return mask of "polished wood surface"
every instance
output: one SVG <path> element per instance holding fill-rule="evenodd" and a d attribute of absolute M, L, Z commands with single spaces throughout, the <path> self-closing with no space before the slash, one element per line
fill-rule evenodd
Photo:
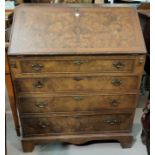
<path fill-rule="evenodd" d="M 24 153 L 32 151 L 35 145 L 55 141 L 66 142 L 76 144 L 81 144 L 91 140 L 116 140 L 120 142 L 122 147 L 126 148 L 132 146 L 133 137 L 131 133 L 135 109 L 137 102 L 141 78 L 145 61 L 145 50 L 136 11 L 130 8 L 114 8 L 94 6 L 76 8 L 80 5 L 26 5 L 18 8 L 15 16 L 10 49 L 9 54 L 9 59 L 14 88 L 21 123 L 22 133 L 22 145 Z M 49 19 L 44 17 L 44 22 L 40 22 L 37 15 L 39 10 L 45 10 L 42 16 L 48 15 Z M 56 24 L 51 24 L 47 29 L 46 24 L 52 21 Z M 25 16 L 25 22 L 22 21 L 21 15 Z M 28 15 L 32 10 L 35 14 Z M 20 26 L 24 26 L 21 33 Z M 17 39 L 20 43 L 20 48 L 17 43 Z M 19 29 L 17 34 L 17 25 Z M 95 25 L 91 24 L 95 21 Z M 58 11 L 62 12 L 59 15 Z"/>
<path fill-rule="evenodd" d="M 70 95 L 72 94 L 54 95 L 47 95 L 43 97 L 39 97 L 41 96 L 36 94 L 37 95 L 33 95 L 33 97 L 26 95 L 21 95 L 23 96 L 18 98 L 19 102 L 19 106 L 21 113 L 26 114 L 42 114 L 58 112 L 60 113 L 69 112 L 77 112 L 98 111 L 111 111 L 116 110 L 120 111 L 121 110 L 123 111 L 127 109 L 133 110 L 136 106 L 136 102 L 137 96 L 136 94 L 107 94 L 109 95 L 103 94 L 78 94 Z"/>
<path fill-rule="evenodd" d="M 9 49 L 9 55 L 23 55 L 23 52 L 25 55 L 42 54 L 90 54 L 117 53 L 146 53 L 143 39 L 136 10 L 131 8 L 115 7 L 107 7 L 88 5 L 84 5 L 80 7 L 80 5 L 59 5 L 61 4 L 53 5 L 38 5 L 35 7 L 31 4 L 27 5 L 22 5 L 18 7 L 15 11 L 15 16 L 16 22 L 13 23 L 13 28 L 11 40 L 12 43 Z"/>
<path fill-rule="evenodd" d="M 16 57 L 11 57 L 10 64 L 12 67 L 12 74 L 16 77 L 20 77 L 20 75 L 24 74 L 24 76 L 28 76 L 33 74 L 37 75 L 36 76 L 40 74 L 45 75 L 61 73 L 91 73 L 123 73 L 124 75 L 129 73 L 132 74 L 138 74 L 142 72 L 143 70 L 143 65 L 145 62 L 145 55 L 109 55 L 104 55 L 88 56 L 90 55 L 85 56 L 81 55 L 83 56 L 54 56 L 50 57 L 46 56 L 36 56 L 30 57 L 32 56 Z"/>
<path fill-rule="evenodd" d="M 33 92 L 40 93 L 57 93 L 74 92 L 79 92 L 84 91 L 82 92 L 92 91 L 96 92 L 105 91 L 103 92 L 116 91 L 121 92 L 128 91 L 135 92 L 139 87 L 139 77 L 135 76 L 130 76 L 126 77 L 122 76 L 114 76 L 94 75 L 84 76 L 73 75 L 70 77 L 66 77 L 60 76 L 62 77 L 55 76 L 57 77 L 39 78 L 24 78 L 16 79 L 15 84 L 16 88 L 16 92 L 21 93 L 28 93 L 26 92 L 35 93 Z"/>
<path fill-rule="evenodd" d="M 92 114 L 88 113 L 90 114 L 80 115 L 55 115 L 51 117 L 43 116 L 40 117 L 22 118 L 23 128 L 23 135 L 26 136 L 41 136 L 56 135 L 65 134 L 63 135 L 85 134 L 89 133 L 89 134 L 93 133 L 97 134 L 98 133 L 102 133 L 109 132 L 107 133 L 114 132 L 129 132 L 131 129 L 131 121 L 133 117 L 132 115 L 128 114 L 111 114 L 113 115 L 94 113 L 96 114 Z"/>

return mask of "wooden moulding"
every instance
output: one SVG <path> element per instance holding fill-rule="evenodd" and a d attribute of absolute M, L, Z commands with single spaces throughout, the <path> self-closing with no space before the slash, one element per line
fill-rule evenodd
<path fill-rule="evenodd" d="M 130 148 L 132 145 L 133 141 L 133 137 L 131 133 L 108 133 L 106 134 L 96 134 L 78 135 L 67 135 L 57 136 L 39 137 L 34 137 L 24 138 L 21 140 L 22 144 L 23 151 L 26 152 L 32 152 L 35 146 L 41 143 L 58 142 L 65 142 L 77 145 L 86 143 L 86 142 L 94 140 L 116 140 L 121 143 L 122 148 Z"/>

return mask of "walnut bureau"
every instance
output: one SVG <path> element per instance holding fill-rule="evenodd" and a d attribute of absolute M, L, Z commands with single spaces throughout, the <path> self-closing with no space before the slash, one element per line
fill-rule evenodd
<path fill-rule="evenodd" d="M 24 153 L 32 151 L 35 145 L 56 141 L 66 142 L 76 144 L 80 144 L 94 140 L 118 140 L 123 148 L 131 147 L 133 138 L 132 133 L 132 128 L 134 115 L 138 97 L 141 78 L 145 61 L 145 55 L 146 51 L 136 10 L 132 8 L 114 7 L 106 7 L 98 5 L 49 5 L 43 5 L 25 4 L 16 8 L 14 18 L 9 51 L 9 61 L 19 115 L 22 132 L 22 138 L 21 140 Z"/>

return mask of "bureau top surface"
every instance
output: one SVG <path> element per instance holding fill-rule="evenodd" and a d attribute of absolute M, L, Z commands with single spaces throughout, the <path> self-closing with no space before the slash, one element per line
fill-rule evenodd
<path fill-rule="evenodd" d="M 143 38 L 137 13 L 136 9 L 125 7 L 111 7 L 95 5 L 55 5 L 45 4 L 43 5 L 39 4 L 27 4 L 16 7 L 12 29 L 11 38 L 11 43 L 9 49 L 9 55 L 33 55 L 35 54 L 40 55 L 45 54 L 49 55 L 62 54 L 113 54 L 136 53 L 144 53 L 146 52 Z"/>

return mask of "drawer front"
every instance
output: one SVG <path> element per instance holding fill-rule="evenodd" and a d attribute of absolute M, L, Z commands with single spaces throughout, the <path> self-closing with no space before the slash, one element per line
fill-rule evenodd
<path fill-rule="evenodd" d="M 106 132 L 110 132 L 119 131 L 117 132 L 125 131 L 129 131 L 131 127 L 132 121 L 133 116 L 129 114 L 124 114 L 126 115 L 121 114 L 113 115 L 105 115 L 101 114 L 103 115 L 81 115 L 63 116 L 43 117 L 39 117 L 33 118 L 35 117 L 27 118 L 22 118 L 22 127 L 24 136 L 35 135 L 44 134 L 42 135 L 49 134 L 66 134 L 91 133 Z"/>
<path fill-rule="evenodd" d="M 20 62 L 21 68 L 21 72 L 24 73 L 57 73 L 76 72 L 118 72 L 132 72 L 134 68 L 134 60 L 132 59 L 125 59 L 127 60 L 117 59 L 96 59 L 78 58 L 80 59 L 66 60 L 27 60 L 23 60 Z"/>
<path fill-rule="evenodd" d="M 111 77 L 109 76 L 74 76 L 72 77 L 59 77 L 39 78 L 22 78 L 16 79 L 16 88 L 17 92 L 45 92 L 43 93 L 52 92 L 65 92 L 84 91 L 98 91 L 109 90 L 113 90 L 117 91 L 122 92 L 129 90 L 137 90 L 139 87 L 139 80 L 138 76 L 130 76 L 126 77 L 116 76 Z"/>
<path fill-rule="evenodd" d="M 143 55 L 134 56 L 116 55 L 107 56 L 107 55 L 103 56 L 99 55 L 101 56 L 60 56 L 62 57 L 54 56 L 44 57 L 46 56 L 38 57 L 35 56 L 31 57 L 26 56 L 21 58 L 15 57 L 10 57 L 10 64 L 12 69 L 12 73 L 16 76 L 20 74 L 40 74 L 45 73 L 43 74 L 54 73 L 130 73 L 141 74 L 143 71 L 143 67 L 145 60 L 145 56 Z"/>
<path fill-rule="evenodd" d="M 19 98 L 20 111 L 24 114 L 44 113 L 53 112 L 53 113 L 60 112 L 67 112 L 86 111 L 102 111 L 106 109 L 111 109 L 116 110 L 123 109 L 127 108 L 127 109 L 131 108 L 135 108 L 136 104 L 136 94 L 128 95 L 95 95 L 91 94 L 89 95 L 78 95 L 62 96 L 42 97 L 23 97 Z"/>

